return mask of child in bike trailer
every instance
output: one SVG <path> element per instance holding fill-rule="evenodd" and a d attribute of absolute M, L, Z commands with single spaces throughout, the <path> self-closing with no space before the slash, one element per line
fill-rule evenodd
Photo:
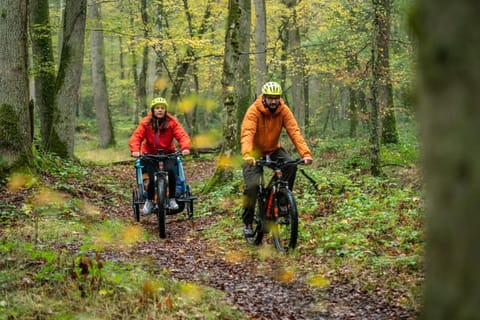
<path fill-rule="evenodd" d="M 159 97 L 152 100 L 151 105 L 151 113 L 142 119 L 130 138 L 129 145 L 132 157 L 136 158 L 145 153 L 152 154 L 157 154 L 158 150 L 162 150 L 166 154 L 175 152 L 176 148 L 173 139 L 177 140 L 183 156 L 190 155 L 190 138 L 180 123 L 174 116 L 167 112 L 168 104 L 164 98 Z M 169 194 L 173 196 L 169 200 L 169 207 L 173 210 L 178 210 L 178 205 L 174 197 L 175 193 L 176 181 L 175 166 L 177 162 L 173 159 L 168 159 L 165 163 L 165 168 L 168 172 L 169 188 Z M 143 213 L 148 214 L 152 212 L 155 188 L 154 183 L 149 183 L 147 190 L 147 200 L 143 208 Z M 150 182 L 153 182 L 155 172 L 156 168 L 155 164 L 148 161 L 143 161 L 142 164 L 148 174 Z"/>
<path fill-rule="evenodd" d="M 284 127 L 288 135 L 292 141 L 301 157 L 308 166 L 313 161 L 312 154 L 303 137 L 293 114 L 282 98 L 282 88 L 277 82 L 267 82 L 262 88 L 262 93 L 251 106 L 247 110 L 242 123 L 240 140 L 241 144 L 241 151 L 244 162 L 242 167 L 245 186 L 242 217 L 244 225 L 243 232 L 246 237 L 252 237 L 254 234 L 252 227 L 255 205 L 258 189 L 260 169 L 255 166 L 255 159 L 261 156 L 270 155 L 271 159 L 275 161 L 280 158 L 287 160 L 291 159 L 289 154 L 280 145 L 280 135 Z M 282 170 L 283 174 L 287 180 L 290 190 L 292 190 L 296 174 L 296 166 L 289 166 Z"/>

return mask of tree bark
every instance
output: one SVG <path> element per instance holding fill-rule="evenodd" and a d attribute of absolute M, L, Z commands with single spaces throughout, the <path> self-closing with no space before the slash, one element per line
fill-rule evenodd
<path fill-rule="evenodd" d="M 89 0 L 89 6 L 88 10 L 89 14 L 89 18 L 92 23 L 93 29 L 90 35 L 90 41 L 92 65 L 92 79 L 94 99 L 94 103 L 96 114 L 97 125 L 99 136 L 99 146 L 102 148 L 106 148 L 114 145 L 115 143 L 113 128 L 109 107 L 108 91 L 107 89 L 104 56 L 104 42 L 100 10 L 101 10 L 101 4 L 95 0 Z"/>
<path fill-rule="evenodd" d="M 31 125 L 32 121 L 30 117 L 28 95 L 29 90 L 28 75 L 27 24 L 27 0 L 2 0 L 0 4 L 0 10 L 2 14 L 0 18 L 0 39 L 2 44 L 0 48 L 0 167 L 26 166 L 31 158 L 32 152 Z"/>
<path fill-rule="evenodd" d="M 305 128 L 305 108 L 303 98 L 303 83 L 304 77 L 303 73 L 304 67 L 304 60 L 300 38 L 300 32 L 296 20 L 296 10 L 297 0 L 285 0 L 287 7 L 291 9 L 291 15 L 290 22 L 288 26 L 288 50 L 290 58 L 292 61 L 292 67 L 289 72 L 291 79 L 291 95 L 292 99 L 290 107 L 293 109 L 296 119 L 300 128 Z"/>
<path fill-rule="evenodd" d="M 238 98 L 236 86 L 237 82 L 239 54 L 239 28 L 241 13 L 240 0 L 228 0 L 228 13 L 226 29 L 222 82 L 223 102 L 223 140 L 220 153 L 220 160 L 215 172 L 210 182 L 205 188 L 205 192 L 207 192 L 217 185 L 230 181 L 233 177 L 233 172 L 232 167 L 224 164 L 230 163 L 238 148 L 237 139 L 237 117 L 236 110 L 238 106 Z"/>
<path fill-rule="evenodd" d="M 477 273 L 480 268 L 479 232 L 480 218 L 478 210 L 480 206 L 480 145 L 477 140 L 480 135 L 480 68 L 479 64 L 480 50 L 480 35 L 478 31 L 480 27 L 480 2 L 461 0 L 453 2 L 448 1 L 420 0 L 417 8 L 416 27 L 419 45 L 419 57 L 420 89 L 419 94 L 423 140 L 426 186 L 426 220 L 427 240 L 426 253 L 425 320 L 476 319 L 480 316 L 480 278 Z"/>
<path fill-rule="evenodd" d="M 56 107 L 54 111 L 54 121 L 49 151 L 55 153 L 64 158 L 69 158 L 73 159 L 75 128 L 76 119 L 75 116 L 76 108 L 79 102 L 79 89 L 83 66 L 85 28 L 86 14 L 86 0 L 66 0 L 64 12 L 63 38 L 62 47 L 56 84 L 57 95 L 56 96 Z"/>
<path fill-rule="evenodd" d="M 139 106 L 140 110 L 148 112 L 150 111 L 146 100 L 147 96 L 146 83 L 147 77 L 147 73 L 149 61 L 149 48 L 147 44 L 143 45 L 142 62 L 141 68 L 140 72 L 138 76 L 138 82 L 136 94 L 137 94 L 137 101 L 139 102 Z M 142 21 L 144 29 L 144 34 L 145 40 L 148 36 L 148 21 L 147 4 L 146 0 L 141 0 L 141 13 Z"/>
<path fill-rule="evenodd" d="M 379 106 L 381 121 L 380 126 L 382 143 L 398 143 L 398 135 L 396 127 L 396 121 L 395 110 L 393 102 L 393 88 L 390 75 L 390 59 L 389 54 L 390 32 L 390 16 L 391 18 L 390 0 L 373 0 L 374 18 L 375 31 L 373 48 L 374 50 L 374 68 L 377 68 L 375 76 L 377 76 L 377 99 Z"/>
<path fill-rule="evenodd" d="M 267 82 L 267 72 L 266 53 L 267 49 L 266 44 L 267 40 L 266 39 L 267 35 L 266 26 L 266 11 L 265 0 L 254 0 L 255 8 L 255 14 L 256 18 L 255 23 L 255 66 L 256 88 L 256 95 L 260 95 L 262 86 Z"/>
<path fill-rule="evenodd" d="M 239 32 L 239 48 L 240 52 L 239 56 L 238 73 L 238 81 L 237 86 L 238 90 L 237 126 L 237 133 L 240 129 L 241 119 L 242 119 L 247 109 L 250 105 L 252 101 L 251 92 L 250 57 L 250 47 L 251 25 L 251 0 L 240 0 L 239 4 L 241 12 L 239 27 L 242 32 Z M 239 142 L 237 139 L 237 145 Z"/>
<path fill-rule="evenodd" d="M 35 103 L 37 107 L 40 124 L 41 148 L 45 151 L 49 150 L 53 121 L 53 116 L 55 108 L 55 81 L 56 77 L 55 72 L 55 63 L 53 55 L 53 48 L 49 18 L 49 5 L 48 0 L 30 0 L 29 6 L 30 8 L 30 29 L 32 41 L 33 70 L 34 76 L 34 90 L 33 94 Z"/>

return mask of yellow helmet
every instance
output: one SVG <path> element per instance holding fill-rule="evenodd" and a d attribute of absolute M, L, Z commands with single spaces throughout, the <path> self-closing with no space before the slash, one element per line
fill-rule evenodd
<path fill-rule="evenodd" d="M 168 104 L 166 100 L 162 97 L 158 97 L 153 99 L 150 105 L 152 109 L 157 105 L 162 105 L 166 108 L 164 109 L 168 108 Z"/>
<path fill-rule="evenodd" d="M 282 94 L 282 89 L 280 85 L 276 82 L 268 82 L 264 84 L 262 88 L 262 94 L 269 95 L 274 95 L 278 96 Z"/>

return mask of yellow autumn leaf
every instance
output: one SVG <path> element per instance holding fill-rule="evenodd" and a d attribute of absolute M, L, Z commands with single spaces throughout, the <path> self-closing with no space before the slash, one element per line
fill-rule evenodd
<path fill-rule="evenodd" d="M 199 301 L 201 297 L 202 291 L 200 287 L 195 284 L 191 283 L 184 283 L 180 285 L 180 293 L 184 299 L 191 301 Z"/>
<path fill-rule="evenodd" d="M 35 182 L 35 178 L 32 175 L 24 173 L 15 173 L 10 176 L 7 186 L 8 190 L 12 192 L 16 192 L 20 190 L 21 189 L 26 188 L 30 186 Z"/>
<path fill-rule="evenodd" d="M 141 240 L 143 233 L 143 231 L 141 227 L 137 225 L 130 225 L 132 226 L 127 226 L 123 228 L 121 235 L 121 239 L 120 241 L 125 244 L 132 244 Z"/>
<path fill-rule="evenodd" d="M 324 276 L 320 275 L 315 275 L 311 277 L 307 280 L 307 282 L 308 284 L 314 287 L 320 288 L 324 288 L 328 286 L 329 284 L 329 282 Z"/>
<path fill-rule="evenodd" d="M 295 275 L 293 271 L 289 270 L 281 269 L 276 272 L 274 278 L 278 281 L 286 283 L 290 283 L 291 282 L 295 279 Z"/>
<path fill-rule="evenodd" d="M 50 205 L 58 207 L 65 205 L 66 201 L 66 197 L 65 194 L 49 189 L 45 188 L 41 188 L 39 192 L 35 194 L 31 200 L 31 204 L 38 206 L 46 206 Z"/>
<path fill-rule="evenodd" d="M 194 136 L 192 139 L 192 145 L 196 148 L 203 148 L 214 147 L 218 144 L 218 140 L 214 135 L 210 134 L 201 134 Z"/>
<path fill-rule="evenodd" d="M 239 250 L 237 251 L 230 251 L 225 254 L 225 259 L 227 262 L 234 263 L 240 263 L 244 261 L 247 257 L 247 253 L 245 251 Z"/>

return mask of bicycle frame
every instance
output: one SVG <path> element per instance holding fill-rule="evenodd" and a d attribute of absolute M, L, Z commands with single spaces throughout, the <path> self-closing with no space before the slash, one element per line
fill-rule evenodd
<path fill-rule="evenodd" d="M 259 189 L 257 195 L 257 201 L 258 207 L 255 212 L 257 225 L 255 231 L 255 244 L 260 244 L 263 238 L 263 234 L 273 231 L 273 236 L 275 244 L 278 250 L 283 251 L 295 248 L 298 231 L 298 218 L 295 200 L 291 192 L 288 187 L 288 181 L 284 179 L 282 172 L 282 168 L 289 165 L 298 165 L 304 163 L 303 159 L 299 159 L 286 161 L 281 160 L 275 161 L 271 161 L 268 156 L 266 159 L 260 159 L 256 161 L 256 165 L 260 170 L 260 178 Z M 265 176 L 264 167 L 266 166 L 273 170 L 272 176 L 267 184 L 265 182 Z M 288 231 L 288 235 L 284 238 L 279 233 L 282 228 Z M 289 204 L 287 205 L 278 203 L 280 199 Z M 281 207 L 283 212 L 279 212 Z"/>

